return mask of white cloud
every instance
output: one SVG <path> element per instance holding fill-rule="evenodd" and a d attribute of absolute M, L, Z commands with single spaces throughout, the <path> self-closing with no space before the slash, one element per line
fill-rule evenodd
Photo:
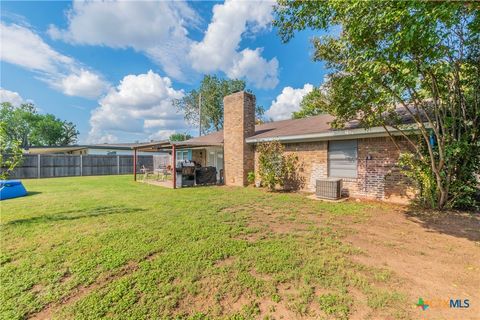
<path fill-rule="evenodd" d="M 11 91 L 1 88 L 0 89 L 0 102 L 9 102 L 14 106 L 16 107 L 25 102 L 25 101 L 20 95 L 18 92 Z"/>
<path fill-rule="evenodd" d="M 38 34 L 24 26 L 15 24 L 7 25 L 1 22 L 0 26 L 1 42 L 0 56 L 3 61 L 20 66 L 24 68 L 38 73 L 40 78 L 58 90 L 68 95 L 72 95 L 90 98 L 95 98 L 105 91 L 108 85 L 99 75 L 91 71 L 86 70 L 81 64 L 74 59 L 59 53 L 46 44 Z M 85 84 L 86 79 L 93 82 Z"/>
<path fill-rule="evenodd" d="M 74 60 L 55 51 L 42 40 L 41 37 L 27 28 L 19 25 L 7 25 L 1 22 L 0 26 L 1 34 L 1 59 L 9 63 L 18 65 L 31 70 L 53 73 L 63 66 L 73 64 Z"/>
<path fill-rule="evenodd" d="M 140 2 L 130 1 L 89 1 L 85 2 L 75 1 L 72 8 L 68 13 L 68 28 L 63 31 L 51 24 L 48 32 L 53 39 L 60 39 L 75 44 L 108 46 L 114 48 L 131 48 L 144 53 L 154 61 L 163 67 L 167 74 L 176 78 L 182 78 L 187 67 L 186 56 L 190 42 L 186 25 L 195 25 L 200 19 L 196 13 L 185 2 L 175 1 L 144 1 Z"/>
<path fill-rule="evenodd" d="M 249 82 L 253 84 L 258 88 L 273 88 L 277 85 L 279 81 L 277 77 L 278 61 L 275 57 L 269 61 L 266 60 L 261 57 L 261 49 L 257 48 L 256 50 L 245 49 L 239 53 L 238 60 L 234 62 L 233 66 L 225 72 L 231 78 L 246 78 Z"/>
<path fill-rule="evenodd" d="M 81 69 L 78 73 L 69 75 L 65 77 L 58 83 L 53 85 L 56 86 L 67 95 L 74 96 L 79 96 L 89 98 L 94 98 L 98 97 L 105 92 L 108 86 L 102 78 L 97 74 L 87 70 Z"/>
<path fill-rule="evenodd" d="M 107 46 L 113 48 L 131 48 L 144 54 L 163 68 L 167 75 L 177 80 L 189 81 L 195 74 L 222 71 L 229 77 L 239 77 L 260 88 L 272 88 L 277 85 L 278 61 L 275 57 L 269 61 L 261 56 L 262 48 L 239 50 L 242 37 L 257 33 L 267 28 L 272 20 L 273 2 L 261 1 L 227 1 L 223 4 L 216 4 L 213 9 L 213 17 L 202 41 L 196 42 L 189 38 L 188 28 L 197 28 L 201 19 L 198 15 L 186 2 L 178 1 L 88 1 L 84 2 L 76 1 L 67 16 L 69 26 L 62 30 L 51 24 L 48 32 L 53 39 L 60 39 L 73 44 Z"/>
<path fill-rule="evenodd" d="M 284 88 L 280 94 L 276 98 L 272 103 L 271 107 L 265 113 L 267 117 L 273 119 L 274 121 L 286 119 L 290 119 L 292 115 L 292 112 L 300 110 L 300 104 L 304 96 L 313 90 L 313 85 L 307 83 L 301 88 L 295 89 L 289 86 Z"/>
<path fill-rule="evenodd" d="M 89 142 L 101 143 L 115 140 L 117 133 L 128 132 L 133 136 L 143 136 L 149 139 L 162 139 L 166 138 L 175 131 L 185 131 L 186 127 L 182 113 L 178 113 L 172 103 L 173 99 L 181 98 L 184 93 L 180 90 L 175 90 L 172 86 L 171 80 L 167 77 L 162 77 L 150 70 L 147 74 L 125 76 L 116 88 L 112 88 L 108 94 L 99 101 L 99 105 L 92 113 L 90 120 L 91 129 L 89 135 Z"/>
<path fill-rule="evenodd" d="M 278 83 L 277 73 L 278 69 L 278 61 L 275 57 L 269 61 L 261 57 L 262 49 L 258 48 L 253 50 L 247 48 L 239 52 L 239 47 L 242 36 L 249 31 L 254 33 L 266 28 L 272 19 L 273 2 L 261 1 L 227 1 L 223 4 L 214 5 L 212 20 L 202 41 L 193 44 L 189 55 L 194 69 L 200 72 L 224 71 L 229 77 L 241 77 L 260 88 L 274 88 Z"/>

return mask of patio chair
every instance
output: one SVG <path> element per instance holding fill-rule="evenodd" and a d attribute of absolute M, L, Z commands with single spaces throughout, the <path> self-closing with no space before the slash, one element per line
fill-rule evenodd
<path fill-rule="evenodd" d="M 146 180 L 147 179 L 149 175 L 153 175 L 153 171 L 150 170 L 143 165 L 142 166 L 140 170 L 140 171 L 143 175 L 143 180 Z"/>
<path fill-rule="evenodd" d="M 168 176 L 171 176 L 171 167 L 170 165 L 168 166 L 162 166 L 154 170 L 154 171 L 157 176 L 157 180 L 160 181 L 166 181 L 168 178 Z"/>

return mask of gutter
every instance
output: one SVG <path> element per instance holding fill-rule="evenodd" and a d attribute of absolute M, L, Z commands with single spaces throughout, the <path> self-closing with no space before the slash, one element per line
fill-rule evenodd
<path fill-rule="evenodd" d="M 262 142 L 276 141 L 293 143 L 298 142 L 324 141 L 333 140 L 339 140 L 361 138 L 384 137 L 389 135 L 383 127 L 374 127 L 369 129 L 361 128 L 331 131 L 326 132 L 298 135 L 283 136 L 260 138 L 247 138 L 246 141 L 249 144 L 261 143 Z M 420 130 L 417 124 L 412 124 L 410 125 L 404 125 L 402 130 L 407 131 L 411 131 L 410 134 L 416 133 Z M 397 136 L 402 134 L 399 131 L 391 127 L 387 127 L 391 134 Z M 428 124 L 423 124 L 428 128 Z"/>

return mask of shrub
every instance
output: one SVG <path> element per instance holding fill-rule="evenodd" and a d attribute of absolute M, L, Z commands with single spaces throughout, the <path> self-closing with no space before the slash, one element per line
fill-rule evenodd
<path fill-rule="evenodd" d="M 248 172 L 247 176 L 247 180 L 249 184 L 253 184 L 255 181 L 255 173 L 253 171 L 249 171 L 251 172 Z"/>
<path fill-rule="evenodd" d="M 21 164 L 23 155 L 22 154 L 21 141 L 17 140 L 10 140 L 7 138 L 6 127 L 4 123 L 0 123 L 0 180 L 8 179 L 8 178 L 15 168 Z"/>
<path fill-rule="evenodd" d="M 445 161 L 449 163 L 455 163 L 453 169 L 445 171 L 442 176 L 446 181 L 448 196 L 444 205 L 440 205 L 439 200 L 440 199 L 438 182 L 432 169 L 430 164 L 431 158 L 425 145 L 419 142 L 422 158 L 414 153 L 403 153 L 399 160 L 399 164 L 404 167 L 404 173 L 414 181 L 419 191 L 416 198 L 417 204 L 423 207 L 430 208 L 438 208 L 477 209 L 480 207 L 480 203 L 477 198 L 478 187 L 478 183 L 476 175 L 480 167 L 479 146 L 472 145 L 466 141 L 461 141 L 445 145 Z M 433 148 L 434 156 L 437 156 L 438 150 L 436 146 Z"/>
<path fill-rule="evenodd" d="M 295 170 L 298 160 L 296 156 L 285 154 L 285 148 L 280 142 L 276 141 L 262 143 L 257 146 L 257 150 L 259 153 L 259 175 L 263 185 L 267 187 L 271 190 L 275 190 L 277 186 L 284 188 L 285 182 L 291 180 L 293 181 L 295 176 Z"/>

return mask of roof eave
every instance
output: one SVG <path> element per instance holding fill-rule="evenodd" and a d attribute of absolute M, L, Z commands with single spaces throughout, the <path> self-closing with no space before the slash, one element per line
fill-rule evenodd
<path fill-rule="evenodd" d="M 180 147 L 187 146 L 185 147 L 192 146 L 222 146 L 223 144 L 224 143 L 218 142 L 204 142 L 200 141 L 198 142 L 194 141 L 188 142 L 190 141 L 178 141 L 176 142 L 171 142 L 176 146 Z"/>
<path fill-rule="evenodd" d="M 278 141 L 288 143 L 306 142 L 321 141 L 365 138 L 384 137 L 389 135 L 383 127 L 374 127 L 369 129 L 361 128 L 341 130 L 331 131 L 319 133 L 299 135 L 282 136 L 261 138 L 247 138 L 246 141 L 249 144 L 262 143 L 260 142 Z M 402 129 L 403 130 L 409 131 L 409 133 L 416 133 L 419 129 L 417 124 L 413 124 L 411 125 L 404 125 Z M 387 127 L 392 135 L 401 135 L 401 132 L 391 127 Z"/>
<path fill-rule="evenodd" d="M 132 146 L 128 146 L 123 147 L 115 146 L 89 146 L 85 148 L 92 149 L 97 149 L 104 150 L 102 149 L 113 150 L 132 150 L 136 147 Z"/>

